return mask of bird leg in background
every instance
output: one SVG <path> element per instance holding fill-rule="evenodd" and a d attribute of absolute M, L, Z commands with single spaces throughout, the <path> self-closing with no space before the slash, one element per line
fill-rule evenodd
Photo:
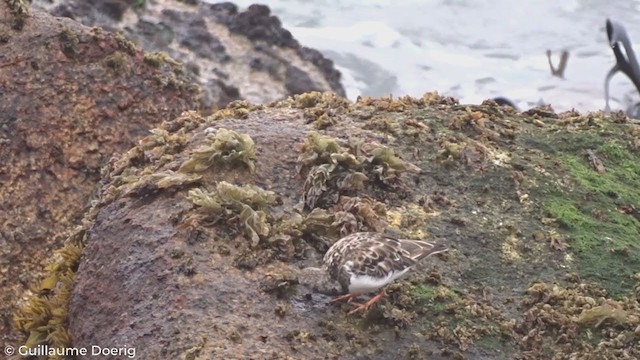
<path fill-rule="evenodd" d="M 352 304 L 356 306 L 356 308 L 349 312 L 349 314 L 353 314 L 359 311 L 366 312 L 372 305 L 378 301 L 387 294 L 385 292 L 384 290 L 378 294 L 373 297 L 368 301 L 364 304 L 360 304 L 354 303 Z"/>
<path fill-rule="evenodd" d="M 605 108 L 604 110 L 607 115 L 610 111 L 609 98 L 609 84 L 611 79 L 616 72 L 620 71 L 620 67 L 617 63 L 608 73 L 605 78 L 604 93 L 605 91 Z"/>
<path fill-rule="evenodd" d="M 547 49 L 546 53 L 551 71 L 552 75 L 555 76 L 559 77 L 564 79 L 564 73 L 567 65 L 569 54 L 566 50 L 562 51 L 558 68 L 555 68 L 551 60 L 551 51 Z"/>

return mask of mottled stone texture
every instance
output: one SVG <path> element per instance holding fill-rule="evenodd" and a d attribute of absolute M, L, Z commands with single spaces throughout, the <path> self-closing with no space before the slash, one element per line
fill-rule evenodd
<path fill-rule="evenodd" d="M 640 325 L 640 249 L 637 242 L 640 225 L 634 205 L 640 197 L 638 190 L 640 127 L 621 118 L 610 118 L 597 114 L 522 114 L 489 101 L 480 105 L 459 105 L 452 99 L 427 93 L 423 98 L 377 99 L 361 98 L 355 105 L 332 95 L 307 94 L 263 107 L 240 102 L 205 119 L 194 113 L 183 115 L 143 141 L 106 170 L 101 193 L 85 220 L 91 225 L 69 305 L 69 330 L 76 346 L 135 347 L 137 359 L 491 359 L 639 359 L 638 332 Z M 445 242 L 452 250 L 417 265 L 406 277 L 386 287 L 387 296 L 363 315 L 347 316 L 353 304 L 329 304 L 330 298 L 306 287 L 296 269 L 318 265 L 327 248 L 342 235 L 359 231 L 397 232 L 406 237 Z M 228 160 L 248 148 L 231 139 L 223 148 L 206 136 L 232 131 L 250 136 L 255 146 L 255 169 Z M 226 190 L 224 184 L 257 186 L 274 193 L 271 201 Z M 211 154 L 227 160 L 204 165 L 203 154 Z M 182 166 L 198 153 L 202 167 Z M 246 227 L 260 229 L 259 241 L 254 241 Z M 252 206 L 265 216 L 250 216 Z M 600 166 L 593 166 L 594 157 L 601 160 Z"/>
<path fill-rule="evenodd" d="M 236 5 L 229 2 L 211 4 L 199 1 L 147 0 L 142 7 L 139 1 L 34 0 L 34 5 L 46 7 L 53 15 L 69 17 L 89 26 L 100 26 L 113 31 L 119 30 L 147 51 L 162 51 L 186 65 L 194 79 L 203 87 L 205 109 L 223 107 L 232 100 L 243 99 L 256 103 L 269 103 L 292 95 L 310 91 L 331 91 L 345 97 L 345 91 L 340 81 L 340 73 L 335 68 L 333 62 L 318 51 L 301 45 L 265 5 L 252 5 L 242 12 Z"/>
<path fill-rule="evenodd" d="M 15 334 L 10 335 L 10 318 L 16 302 L 41 273 L 43 260 L 52 248 L 59 246 L 65 230 L 81 219 L 99 180 L 101 166 L 111 157 L 129 148 L 152 127 L 189 109 L 197 109 L 200 101 L 199 89 L 183 75 L 184 71 L 180 66 L 145 61 L 145 53 L 110 33 L 89 28 L 69 19 L 55 18 L 44 12 L 31 9 L 28 17 L 18 23 L 4 0 L 0 2 L 0 315 L 0 342 L 15 343 Z"/>

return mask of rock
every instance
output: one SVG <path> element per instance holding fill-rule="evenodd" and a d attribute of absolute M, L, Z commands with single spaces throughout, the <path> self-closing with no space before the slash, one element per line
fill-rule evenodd
<path fill-rule="evenodd" d="M 266 356 L 320 358 L 328 353 L 343 359 L 349 352 L 342 344 L 334 350 L 319 334 L 325 330 L 317 325 L 318 318 L 329 321 L 330 317 L 317 310 L 301 295 L 297 310 L 289 298 L 279 298 L 278 293 L 287 294 L 279 286 L 291 287 L 295 282 L 290 268 L 275 259 L 294 260 L 287 246 L 300 247 L 300 234 L 295 242 L 287 235 L 298 228 L 304 233 L 315 229 L 313 224 L 304 230 L 301 224 L 286 225 L 306 185 L 305 176 L 298 176 L 298 165 L 305 175 L 313 165 L 305 160 L 301 163 L 296 148 L 315 128 L 302 115 L 306 106 L 317 113 L 336 105 L 336 116 L 346 115 L 348 102 L 333 95 L 302 95 L 298 101 L 287 100 L 272 108 L 262 108 L 240 103 L 205 120 L 194 114 L 185 115 L 168 127 L 171 136 L 188 137 L 188 146 L 174 153 L 165 153 L 158 158 L 170 155 L 174 160 L 163 165 L 155 161 L 132 164 L 125 155 L 114 169 L 105 179 L 104 191 L 90 236 L 86 239 L 85 256 L 79 268 L 69 310 L 69 331 L 73 334 L 75 346 L 122 344 L 138 349 L 137 357 L 152 359 L 160 357 L 179 358 L 194 349 L 203 358 L 245 358 Z M 229 204 L 227 211 L 211 213 L 207 204 L 233 195 L 221 195 L 221 191 L 230 191 L 226 180 L 238 186 L 255 186 L 277 195 L 278 199 L 252 200 L 254 195 L 243 196 L 252 209 L 266 213 L 267 230 L 253 242 L 233 205 L 239 198 Z M 194 171 L 203 177 L 196 183 L 159 192 L 154 185 L 139 196 L 148 196 L 143 205 L 136 197 L 126 196 L 128 185 L 121 188 L 121 173 L 136 178 L 145 169 L 164 174 L 179 171 Z M 202 152 L 202 162 L 214 156 L 209 144 L 216 133 L 239 146 L 239 140 L 231 140 L 225 128 L 250 137 L 255 144 L 255 154 L 244 158 L 242 163 L 226 166 L 224 162 L 209 166 L 194 167 L 194 153 Z M 328 134 L 335 136 L 347 132 L 367 142 L 382 140 L 381 134 L 363 129 L 351 121 L 345 121 L 328 128 Z M 304 238 L 312 242 L 324 237 L 331 240 L 337 233 L 331 227 L 325 231 L 315 230 Z M 129 153 L 154 153 L 158 159 L 157 148 L 142 145 Z M 220 218 L 220 225 L 204 226 L 215 218 Z M 328 299 L 325 295 L 312 301 L 325 304 Z M 373 182 L 377 178 L 371 167 L 367 174 Z M 204 196 L 217 191 L 217 195 L 206 201 Z M 264 277 L 282 279 L 270 282 Z M 154 144 L 147 138 L 140 142 Z M 242 151 L 238 147 L 230 154 Z M 252 166 L 245 166 L 249 158 Z"/>
<path fill-rule="evenodd" d="M 40 275 L 43 261 L 51 249 L 60 246 L 66 230 L 80 220 L 101 177 L 100 168 L 113 156 L 131 147 L 153 127 L 176 116 L 184 111 L 199 108 L 200 90 L 185 76 L 183 67 L 164 62 L 151 64 L 143 52 L 119 36 L 97 29 L 91 29 L 69 19 L 57 18 L 35 9 L 21 13 L 12 10 L 7 3 L 17 7 L 22 2 L 2 2 L 0 6 L 0 160 L 0 278 L 0 337 L 5 344 L 17 343 L 15 335 L 9 335 L 10 316 L 18 299 Z"/>
<path fill-rule="evenodd" d="M 321 358 L 336 359 L 459 358 L 490 359 L 537 358 L 637 358 L 640 354 L 635 338 L 640 321 L 640 305 L 632 293 L 637 286 L 640 250 L 636 245 L 640 225 L 625 206 L 637 197 L 637 153 L 632 150 L 640 134 L 637 125 L 597 114 L 562 113 L 555 118 L 520 114 L 492 103 L 466 106 L 431 93 L 419 98 L 363 98 L 354 104 L 332 94 L 308 93 L 265 106 L 238 101 L 206 118 L 192 111 L 163 124 L 126 153 L 107 164 L 96 200 L 59 253 L 67 256 L 55 261 L 38 287 L 48 293 L 30 298 L 17 320 L 33 341 L 61 346 L 90 347 L 135 349 L 136 358 Z M 450 245 L 451 251 L 417 266 L 410 276 L 389 286 L 386 297 L 363 316 L 345 316 L 352 306 L 329 303 L 330 298 L 300 285 L 297 268 L 317 265 L 327 248 L 342 235 L 357 231 L 383 231 L 418 239 L 436 239 Z M 605 173 L 592 172 L 583 156 L 590 146 L 607 161 Z M 593 324 L 578 321 L 594 307 L 615 309 L 616 318 L 600 317 Z M 559 250 L 552 241 L 562 241 L 569 245 Z M 589 338 L 595 330 L 608 336 Z"/>
<path fill-rule="evenodd" d="M 34 4 L 45 7 L 54 15 L 70 17 L 90 26 L 100 26 L 112 31 L 119 30 L 147 51 L 161 51 L 187 66 L 204 91 L 204 103 L 206 109 L 223 107 L 232 100 L 243 99 L 256 103 L 268 103 L 307 91 L 330 91 L 345 96 L 345 92 L 340 82 L 340 74 L 335 68 L 332 62 L 317 51 L 300 45 L 282 25 L 279 19 L 271 14 L 269 7 L 262 5 L 251 5 L 246 11 L 240 12 L 236 5 L 228 2 L 212 4 L 195 1 L 149 0 L 140 6 L 138 1 L 61 1 L 35 0 Z M 262 68 L 259 63 L 269 64 Z"/>

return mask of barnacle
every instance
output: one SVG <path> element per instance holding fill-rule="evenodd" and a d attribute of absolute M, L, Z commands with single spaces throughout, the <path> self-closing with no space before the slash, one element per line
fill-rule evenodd
<path fill-rule="evenodd" d="M 394 150 L 386 146 L 378 145 L 369 152 L 371 156 L 368 160 L 375 165 L 380 164 L 386 167 L 394 170 L 398 172 L 411 172 L 418 173 L 421 171 L 419 167 L 400 158 L 396 155 Z"/>
<path fill-rule="evenodd" d="M 201 180 L 201 176 L 196 174 L 191 174 L 177 173 L 170 170 L 166 171 L 143 175 L 125 191 L 125 196 L 141 196 L 159 191 L 160 190 L 188 185 L 196 183 Z"/>
<path fill-rule="evenodd" d="M 314 209 L 317 202 L 325 191 L 327 191 L 327 185 L 331 177 L 332 172 L 337 168 L 334 164 L 321 164 L 323 165 L 316 166 L 311 169 L 308 174 L 304 184 L 303 201 L 306 209 Z"/>
<path fill-rule="evenodd" d="M 244 226 L 246 232 L 251 239 L 252 246 L 258 245 L 261 237 L 267 237 L 270 232 L 270 226 L 267 220 L 267 214 L 263 211 L 254 209 L 263 209 L 277 200 L 274 192 L 264 190 L 254 185 L 238 186 L 223 181 L 217 184 L 216 192 L 210 192 L 204 189 L 198 188 L 190 190 L 187 196 L 194 204 L 203 208 L 210 214 L 215 215 L 220 215 L 223 213 L 235 213 Z"/>
<path fill-rule="evenodd" d="M 207 191 L 200 188 L 196 188 L 189 191 L 186 197 L 196 205 L 205 208 L 209 212 L 213 214 L 217 214 L 222 213 L 223 207 L 220 203 L 215 197 L 216 193 L 211 193 Z"/>
<path fill-rule="evenodd" d="M 237 210 L 242 210 L 242 208 L 236 207 L 241 204 L 246 204 L 252 207 L 261 209 L 266 207 L 276 201 L 276 196 L 274 192 L 264 190 L 257 186 L 253 185 L 237 186 L 224 181 L 222 181 L 217 184 L 217 194 L 222 203 L 235 208 Z"/>
<path fill-rule="evenodd" d="M 251 238 L 252 246 L 257 246 L 260 240 L 260 236 L 265 237 L 269 235 L 270 227 L 268 221 L 267 223 L 266 214 L 262 211 L 256 211 L 246 204 L 242 204 L 243 209 L 239 215 L 240 220 L 242 221 L 245 226 L 245 230 Z"/>
<path fill-rule="evenodd" d="M 255 169 L 254 161 L 255 157 L 255 144 L 249 135 L 245 134 L 240 134 L 232 130 L 221 128 L 216 133 L 207 135 L 208 144 L 202 146 L 194 150 L 189 160 L 185 161 L 181 166 L 179 172 L 200 172 L 205 170 L 215 164 L 227 164 L 229 165 L 242 164 L 249 168 L 252 173 Z"/>
<path fill-rule="evenodd" d="M 75 274 L 82 254 L 83 243 L 86 233 L 85 228 L 78 228 L 69 236 L 64 247 L 55 252 L 50 264 L 45 269 L 47 276 L 37 285 L 37 294 L 32 295 L 24 305 L 14 314 L 14 322 L 17 329 L 29 334 L 24 346 L 31 348 L 42 344 L 46 344 L 53 348 L 61 348 L 69 346 L 71 342 L 67 327 L 67 318 L 68 306 Z"/>
<path fill-rule="evenodd" d="M 628 312 L 622 309 L 614 307 L 605 303 L 605 304 L 588 309 L 582 311 L 579 316 L 573 318 L 572 320 L 581 325 L 592 325 L 597 328 L 606 321 L 608 320 L 615 324 L 625 324 L 628 320 Z"/>
<path fill-rule="evenodd" d="M 311 132 L 307 137 L 301 148 L 302 152 L 298 159 L 298 163 L 304 166 L 310 165 L 316 163 L 332 163 L 331 156 L 334 154 L 340 154 L 346 152 L 338 143 L 336 139 L 331 137 L 322 135 L 316 132 Z"/>

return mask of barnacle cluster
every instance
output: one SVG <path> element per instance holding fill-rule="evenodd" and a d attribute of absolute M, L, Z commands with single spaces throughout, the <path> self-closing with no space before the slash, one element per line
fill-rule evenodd
<path fill-rule="evenodd" d="M 219 216 L 223 215 L 235 218 L 242 224 L 247 235 L 250 237 L 252 246 L 257 246 L 262 238 L 268 237 L 270 230 L 270 225 L 267 219 L 267 215 L 263 210 L 271 204 L 275 202 L 276 197 L 273 192 L 264 190 L 254 185 L 237 186 L 224 181 L 222 181 L 217 184 L 215 192 L 210 192 L 202 188 L 193 189 L 189 191 L 187 197 L 196 205 L 202 208 L 208 215 Z"/>
<path fill-rule="evenodd" d="M 197 174 L 187 174 L 175 172 L 170 170 L 143 175 L 135 180 L 131 185 L 126 188 L 124 195 L 129 196 L 144 196 L 162 190 L 173 188 L 177 188 L 200 182 L 201 176 Z"/>
<path fill-rule="evenodd" d="M 567 284 L 549 284 L 541 282 L 533 283 L 527 291 L 528 297 L 522 304 L 529 308 L 525 311 L 523 318 L 515 328 L 517 334 L 521 335 L 519 342 L 523 350 L 550 358 L 569 358 L 573 359 L 592 358 L 606 359 L 621 358 L 638 358 L 640 354 L 638 343 L 640 332 L 640 304 L 637 298 L 626 297 L 616 300 L 609 298 L 607 292 L 599 286 L 580 282 L 577 277 Z"/>
<path fill-rule="evenodd" d="M 440 280 L 438 273 L 433 273 L 424 281 L 420 281 L 412 286 L 399 284 L 398 287 L 404 287 L 404 293 L 399 291 L 392 294 L 397 299 L 397 305 L 412 316 L 413 322 L 420 321 L 424 330 L 420 333 L 428 339 L 441 341 L 455 346 L 459 351 L 467 351 L 473 344 L 496 340 L 508 339 L 511 335 L 515 321 L 508 318 L 496 308 L 487 302 L 479 301 L 471 296 L 454 291 L 445 285 L 439 284 Z"/>
<path fill-rule="evenodd" d="M 160 67 L 163 63 L 167 63 L 173 66 L 179 66 L 180 64 L 165 53 L 161 52 L 149 52 L 144 54 L 144 62 L 149 64 L 154 67 Z"/>
<path fill-rule="evenodd" d="M 324 129 L 336 124 L 340 121 L 340 117 L 348 112 L 350 104 L 348 100 L 333 93 L 329 92 L 307 92 L 309 93 L 299 94 L 287 99 L 280 101 L 274 105 L 278 107 L 286 107 L 303 109 L 303 115 L 306 121 L 313 124 L 316 129 Z"/>
<path fill-rule="evenodd" d="M 69 58 L 73 58 L 77 55 L 79 42 L 80 42 L 78 34 L 70 29 L 66 28 L 60 32 L 59 37 L 60 46 L 63 53 Z"/>
<path fill-rule="evenodd" d="M 73 280 L 79 264 L 86 235 L 86 230 L 80 226 L 68 238 L 64 247 L 56 251 L 45 269 L 45 278 L 35 287 L 34 292 L 14 315 L 14 322 L 17 329 L 29 335 L 24 345 L 30 348 L 45 344 L 53 348 L 63 348 L 71 345 L 71 338 L 67 330 L 68 324 L 67 316 L 70 297 L 73 286 Z"/>
<path fill-rule="evenodd" d="M 200 172 L 205 170 L 215 164 L 227 164 L 232 165 L 241 164 L 245 166 L 253 172 L 255 168 L 254 162 L 255 156 L 255 144 L 249 135 L 241 134 L 231 130 L 220 128 L 215 134 L 211 133 L 206 136 L 209 143 L 194 150 L 190 158 L 182 164 L 179 170 L 181 172 Z"/>
<path fill-rule="evenodd" d="M 218 120 L 228 118 L 233 118 L 246 119 L 249 115 L 252 110 L 258 109 L 261 107 L 252 104 L 245 100 L 235 100 L 227 105 L 226 107 L 217 111 L 209 117 L 213 120 Z"/>
<path fill-rule="evenodd" d="M 378 184 L 395 188 L 401 187 L 400 175 L 405 172 L 420 173 L 420 168 L 398 157 L 394 150 L 383 145 L 367 143 L 361 141 L 353 140 L 347 142 L 313 132 L 308 135 L 301 147 L 301 153 L 298 158 L 298 168 L 301 173 L 309 167 L 304 185 L 303 203 L 305 209 L 311 210 L 318 206 L 323 207 L 337 203 L 340 195 L 365 188 L 367 183 Z"/>

